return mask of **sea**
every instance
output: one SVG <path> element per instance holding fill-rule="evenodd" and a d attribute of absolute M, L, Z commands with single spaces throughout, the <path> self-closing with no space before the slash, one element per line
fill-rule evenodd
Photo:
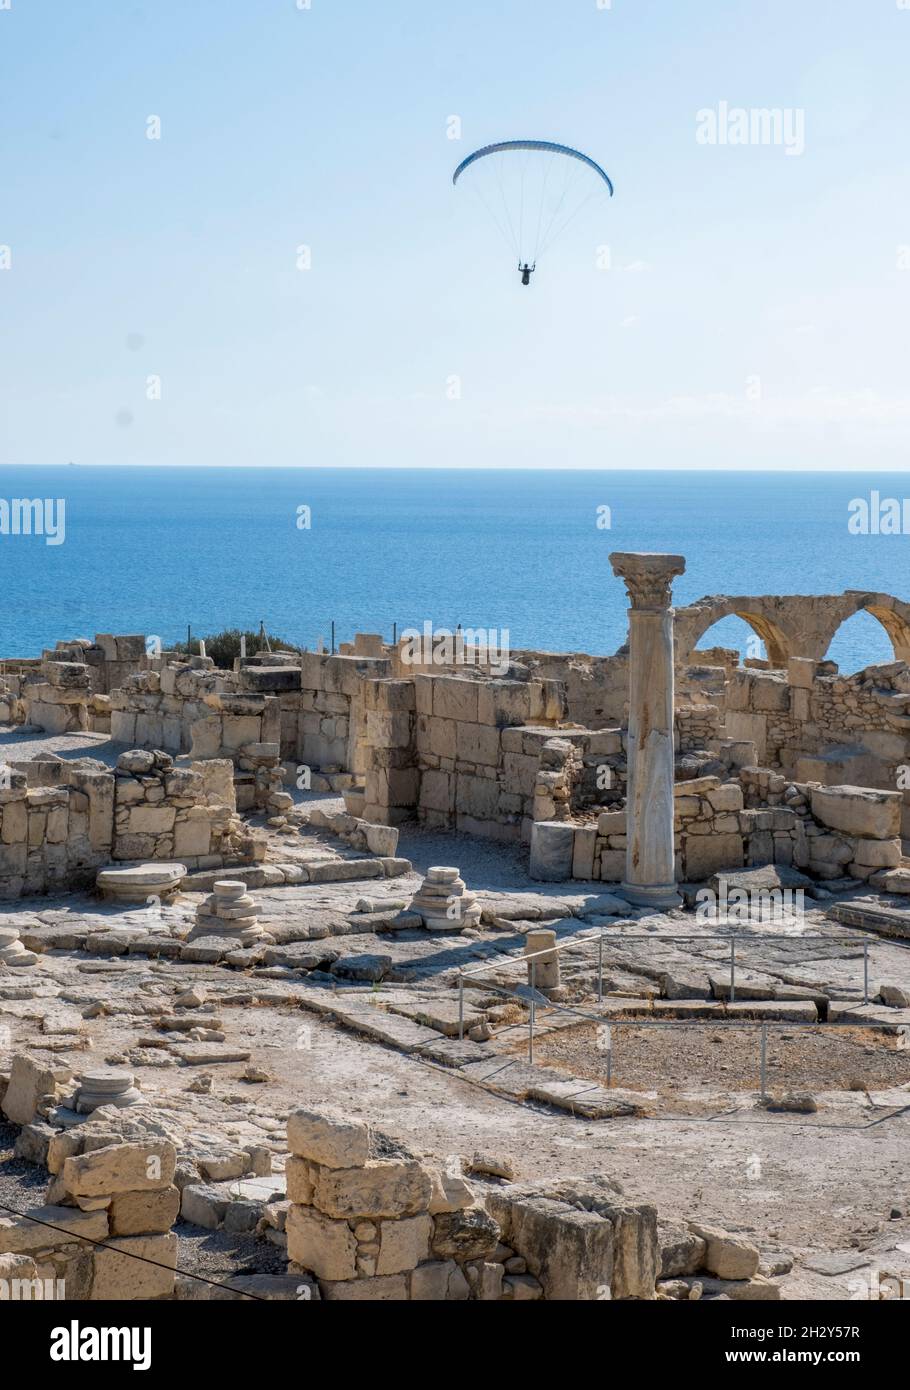
<path fill-rule="evenodd" d="M 910 495 L 910 474 L 788 472 L 346 468 L 0 467 L 0 658 L 36 656 L 57 640 L 110 632 L 156 635 L 163 645 L 229 628 L 260 629 L 309 649 L 349 640 L 356 631 L 381 633 L 387 640 L 407 629 L 485 628 L 509 647 L 610 654 L 625 640 L 627 598 L 607 558 L 613 550 L 670 551 L 686 557 L 686 573 L 673 586 L 678 605 L 710 594 L 839 593 L 848 588 L 884 591 L 910 599 L 910 535 L 876 533 L 874 502 Z M 847 673 L 894 656 L 886 634 L 874 617 L 858 613 L 841 626 L 828 655 Z M 45 535 L 5 534 L 3 501 L 47 499 Z M 733 616 L 711 628 L 699 645 L 725 645 L 756 656 L 752 630 Z M 867 535 L 855 523 L 858 499 L 874 507 Z"/>

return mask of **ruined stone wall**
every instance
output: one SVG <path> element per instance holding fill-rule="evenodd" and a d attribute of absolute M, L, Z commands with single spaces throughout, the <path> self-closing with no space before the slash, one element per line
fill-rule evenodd
<path fill-rule="evenodd" d="M 902 662 L 873 666 L 851 676 L 818 674 L 818 664 L 808 659 L 791 659 L 786 673 L 752 670 L 736 672 L 727 686 L 726 734 L 731 739 L 749 739 L 755 744 L 757 761 L 763 766 L 775 767 L 801 782 L 816 781 L 832 785 L 845 783 L 883 789 L 899 789 L 899 769 L 910 763 L 910 666 Z M 903 835 L 910 835 L 910 790 L 904 790 Z"/>
<path fill-rule="evenodd" d="M 229 760 L 196 762 L 189 769 L 175 768 L 169 755 L 134 749 L 121 755 L 116 772 L 89 759 L 73 762 L 53 758 L 12 765 L 0 790 L 0 898 L 93 887 L 98 870 L 113 861 L 177 859 L 189 868 L 211 868 L 252 858 L 252 839 L 235 813 L 234 764 Z"/>
<path fill-rule="evenodd" d="M 94 640 L 78 639 L 57 642 L 54 648 L 43 651 L 43 659 L 49 661 L 62 661 L 82 664 L 87 667 L 90 689 L 94 694 L 107 695 L 124 684 L 128 678 L 144 669 L 147 664 L 145 635 L 128 635 L 96 634 Z"/>
<path fill-rule="evenodd" d="M 87 761 L 84 765 L 57 761 L 12 765 L 4 780 L 10 785 L 0 788 L 0 899 L 16 898 L 23 895 L 89 886 L 93 882 L 98 868 L 110 860 L 113 831 L 113 778 L 109 770 Z"/>
<path fill-rule="evenodd" d="M 680 882 L 701 882 L 719 871 L 776 864 L 802 869 L 822 880 L 850 878 L 872 881 L 873 886 L 888 887 L 879 877 L 901 865 L 900 794 L 855 787 L 822 787 L 790 782 L 786 777 L 767 768 L 744 768 L 735 781 L 706 776 L 674 785 L 675 873 Z M 626 808 L 603 812 L 586 823 L 544 822 L 533 827 L 531 876 L 556 881 L 572 878 L 619 883 L 625 877 Z"/>
<path fill-rule="evenodd" d="M 507 1185 L 481 1195 L 465 1177 L 457 1161 L 444 1165 L 419 1157 L 362 1122 L 327 1113 L 299 1109 L 288 1120 L 287 1192 L 291 1203 L 285 1220 L 290 1274 L 315 1274 L 323 1300 L 430 1301 L 653 1298 L 661 1263 L 654 1207 L 621 1199 L 616 1185 L 601 1179 L 566 1180 L 552 1187 Z"/>
<path fill-rule="evenodd" d="M 234 767 L 230 759 L 194 762 L 190 769 L 175 768 L 169 755 L 134 749 L 120 756 L 114 780 L 114 833 L 110 859 L 117 861 L 146 860 L 177 860 L 192 869 L 212 868 L 244 856 L 247 836 L 235 811 Z"/>
<path fill-rule="evenodd" d="M 534 796 L 543 745 L 553 736 L 555 724 L 566 718 L 566 695 L 561 683 L 551 680 L 513 681 L 418 675 L 414 680 L 416 703 L 415 750 L 420 779 L 417 806 L 418 816 L 427 824 L 503 840 L 529 839 L 534 812 Z"/>

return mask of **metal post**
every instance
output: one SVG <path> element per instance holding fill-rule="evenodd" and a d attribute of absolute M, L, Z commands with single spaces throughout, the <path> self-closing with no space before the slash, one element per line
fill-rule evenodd
<path fill-rule="evenodd" d="M 397 647 L 397 620 L 393 624 L 393 640 L 392 645 Z"/>
<path fill-rule="evenodd" d="M 602 1002 L 603 992 L 603 933 L 601 933 L 598 945 L 598 975 L 597 992 L 598 1002 Z"/>
<path fill-rule="evenodd" d="M 730 1003 L 735 1002 L 735 934 L 731 936 L 730 945 Z"/>
<path fill-rule="evenodd" d="M 335 622 L 333 619 L 331 622 L 331 652 L 334 656 L 335 652 Z"/>
<path fill-rule="evenodd" d="M 459 1040 L 463 1040 L 464 1008 L 463 979 L 463 975 L 459 974 L 459 1006 L 458 1010 L 459 1014 Z"/>
<path fill-rule="evenodd" d="M 869 1000 L 869 943 L 864 940 L 864 1004 L 868 1004 Z"/>
<path fill-rule="evenodd" d="M 766 1093 L 767 1048 L 767 1025 L 762 1024 L 761 1035 L 761 1078 L 760 1082 L 761 1092 L 761 1097 L 765 1099 Z"/>
<path fill-rule="evenodd" d="M 536 970 L 536 961 L 532 959 L 531 964 L 531 998 L 529 1016 L 528 1063 L 533 1065 L 533 1036 L 535 1017 Z"/>

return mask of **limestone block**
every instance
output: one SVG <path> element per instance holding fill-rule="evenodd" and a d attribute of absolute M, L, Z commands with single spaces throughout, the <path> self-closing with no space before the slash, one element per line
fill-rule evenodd
<path fill-rule="evenodd" d="M 734 833 L 686 836 L 683 844 L 685 860 L 685 875 L 689 881 L 698 882 L 723 869 L 742 868 L 744 860 L 742 835 L 738 831 Z"/>
<path fill-rule="evenodd" d="M 376 1268 L 377 1275 L 394 1274 L 411 1271 L 429 1256 L 430 1239 L 433 1232 L 433 1221 L 429 1215 L 424 1214 L 395 1221 L 383 1221 L 379 1222 L 380 1238 L 380 1247 Z"/>
<path fill-rule="evenodd" d="M 408 1297 L 408 1283 L 403 1275 L 361 1278 L 344 1282 L 320 1281 L 320 1290 L 323 1298 L 328 1301 L 405 1301 Z"/>
<path fill-rule="evenodd" d="M 499 729 L 494 725 L 459 723 L 457 727 L 457 757 L 462 761 L 494 767 L 498 766 L 501 752 Z"/>
<path fill-rule="evenodd" d="M 170 832 L 174 827 L 176 812 L 174 807 L 138 805 L 131 808 L 129 812 L 128 828 L 131 833 L 159 835 Z"/>
<path fill-rule="evenodd" d="M 223 717 L 223 745 L 226 749 L 235 750 L 241 749 L 244 745 L 256 743 L 261 741 L 262 723 L 261 719 L 254 715 L 234 715 L 226 713 Z M 197 756 L 194 747 L 193 756 Z"/>
<path fill-rule="evenodd" d="M 308 1160 L 293 1154 L 287 1160 L 285 1170 L 287 1195 L 290 1201 L 299 1205 L 308 1206 L 312 1204 L 314 1185 L 314 1167 Z"/>
<path fill-rule="evenodd" d="M 478 719 L 479 723 L 499 727 L 527 725 L 531 716 L 531 693 L 529 684 L 525 682 L 503 681 L 497 680 L 481 683 L 478 693 Z"/>
<path fill-rule="evenodd" d="M 1 1107 L 8 1119 L 19 1125 L 29 1124 L 34 1120 L 38 1103 L 43 1095 L 55 1095 L 58 1087 L 58 1078 L 63 1079 L 68 1073 L 67 1069 L 55 1068 L 39 1064 L 30 1057 L 22 1054 L 18 1054 L 13 1057 L 9 1081 Z"/>
<path fill-rule="evenodd" d="M 751 1279 L 758 1269 L 760 1256 L 757 1248 L 749 1242 L 712 1227 L 706 1227 L 690 1221 L 689 1231 L 706 1242 L 704 1266 L 709 1272 L 722 1279 L 739 1280 Z"/>
<path fill-rule="evenodd" d="M 173 1294 L 178 1243 L 175 1234 L 164 1234 L 123 1237 L 110 1240 L 105 1248 L 95 1250 L 94 1261 L 95 1271 L 91 1294 L 92 1301 L 150 1299 L 166 1298 Z"/>
<path fill-rule="evenodd" d="M 738 812 L 743 810 L 743 795 L 742 788 L 739 783 L 731 782 L 720 786 L 707 792 L 707 799 L 713 809 L 719 812 Z"/>
<path fill-rule="evenodd" d="M 190 755 L 194 760 L 217 760 L 222 748 L 222 718 L 217 715 L 211 715 L 194 721 L 190 727 L 191 744 Z"/>
<path fill-rule="evenodd" d="M 312 1272 L 321 1280 L 355 1280 L 357 1243 L 346 1221 L 334 1220 L 309 1207 L 291 1205 L 286 1221 L 288 1259 Z"/>
<path fill-rule="evenodd" d="M 174 826 L 173 854 L 182 857 L 192 857 L 208 855 L 212 852 L 212 826 L 209 820 L 178 820 Z"/>
<path fill-rule="evenodd" d="M 432 1193 L 429 1204 L 429 1210 L 431 1214 L 451 1212 L 469 1207 L 475 1204 L 475 1192 L 458 1168 L 450 1166 L 428 1167 L 432 1185 Z"/>
<path fill-rule="evenodd" d="M 847 785 L 828 787 L 816 787 L 811 790 L 811 808 L 813 816 L 826 826 L 857 837 L 889 840 L 899 837 L 901 796 L 900 792 L 882 791 Z"/>
<path fill-rule="evenodd" d="M 766 713 L 788 712 L 790 703 L 790 687 L 785 677 L 770 672 L 750 673 L 751 688 L 751 708 L 757 712 Z"/>
<path fill-rule="evenodd" d="M 456 779 L 455 807 L 458 812 L 479 819 L 494 820 L 498 813 L 498 804 L 499 790 L 497 782 L 493 779 L 459 773 Z"/>
<path fill-rule="evenodd" d="M 172 1143 L 161 1140 L 151 1140 L 140 1143 L 115 1144 L 65 1159 L 63 1166 L 63 1180 L 67 1191 L 74 1195 L 90 1197 L 132 1191 L 148 1191 L 172 1184 L 176 1162 L 176 1151 Z"/>
<path fill-rule="evenodd" d="M 789 684 L 793 687 L 807 691 L 811 691 L 816 677 L 817 667 L 817 662 L 813 659 L 797 657 L 791 657 L 788 662 L 787 673 Z"/>
<path fill-rule="evenodd" d="M 625 873 L 626 854 L 624 850 L 603 850 L 601 854 L 600 867 L 600 881 L 619 883 L 623 881 Z"/>
<path fill-rule="evenodd" d="M 857 839 L 854 843 L 855 847 L 853 858 L 854 862 L 862 867 L 877 868 L 895 868 L 900 865 L 902 857 L 901 840 Z"/>
<path fill-rule="evenodd" d="M 120 1236 L 165 1232 L 169 1231 L 180 1213 L 181 1193 L 175 1185 L 152 1191 L 132 1191 L 114 1194 L 109 1209 L 111 1235 Z"/>
<path fill-rule="evenodd" d="M 314 1205 L 329 1216 L 343 1219 L 409 1216 L 427 1210 L 432 1193 L 432 1184 L 428 1171 L 416 1160 L 371 1160 L 362 1167 L 350 1169 L 336 1169 L 320 1168 L 317 1172 L 313 1196 Z"/>
<path fill-rule="evenodd" d="M 600 835 L 606 837 L 614 835 L 625 835 L 627 827 L 626 814 L 625 810 L 610 812 L 602 812 L 598 818 L 597 829 Z"/>
<path fill-rule="evenodd" d="M 27 1215 L 8 1218 L 0 1217 L 0 1253 L 27 1253 L 48 1248 L 49 1234 L 46 1223 L 54 1226 L 61 1234 L 55 1233 L 50 1237 L 62 1243 L 66 1240 L 104 1241 L 108 1234 L 108 1216 L 105 1210 L 85 1211 L 67 1206 L 46 1205 L 28 1209 Z"/>
<path fill-rule="evenodd" d="M 646 1205 L 634 1206 L 605 1196 L 597 1202 L 597 1210 L 579 1210 L 559 1198 L 521 1193 L 513 1196 L 508 1188 L 489 1194 L 489 1208 L 503 1226 L 503 1240 L 526 1260 L 528 1271 L 542 1283 L 547 1300 L 598 1300 L 608 1288 L 612 1299 L 631 1297 L 652 1298 L 660 1259 L 655 1208 Z"/>
<path fill-rule="evenodd" d="M 571 823 L 556 821 L 535 821 L 532 828 L 529 873 L 531 878 L 540 881 L 561 881 L 571 878 L 574 852 L 575 828 Z"/>
<path fill-rule="evenodd" d="M 6 844 L 23 843 L 27 837 L 28 817 L 27 804 L 24 795 L 21 799 L 7 802 L 2 808 L 2 841 Z"/>
<path fill-rule="evenodd" d="M 575 829 L 572 868 L 572 879 L 589 880 L 594 879 L 594 861 L 595 851 L 598 834 L 597 828 L 592 826 L 580 826 Z"/>
<path fill-rule="evenodd" d="M 418 747 L 423 751 L 428 751 L 436 756 L 454 759 L 456 755 L 456 732 L 458 725 L 453 721 L 432 716 L 418 715 L 417 734 Z"/>
<path fill-rule="evenodd" d="M 433 682 L 433 714 L 438 717 L 473 723 L 478 723 L 478 694 L 481 683 L 456 677 L 437 676 Z"/>
<path fill-rule="evenodd" d="M 317 1111 L 301 1108 L 289 1114 L 287 1129 L 288 1146 L 291 1153 L 326 1168 L 347 1170 L 365 1165 L 369 1159 L 370 1145 L 370 1130 L 366 1123 L 348 1119 L 339 1113 L 323 1110 Z"/>
<path fill-rule="evenodd" d="M 459 1265 L 452 1259 L 425 1263 L 417 1267 L 413 1272 L 410 1279 L 410 1298 L 416 1301 L 465 1301 L 469 1299 L 470 1291 L 469 1285 Z"/>

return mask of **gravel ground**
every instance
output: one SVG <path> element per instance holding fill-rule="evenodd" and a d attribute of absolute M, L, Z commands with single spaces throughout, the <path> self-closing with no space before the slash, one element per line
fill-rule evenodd
<path fill-rule="evenodd" d="M 612 1026 L 612 1085 L 627 1089 L 655 1090 L 672 1105 L 674 1090 L 692 1091 L 700 1086 L 733 1091 L 757 1091 L 760 1083 L 760 1031 L 754 1027 L 675 1024 L 665 1027 Z M 881 1091 L 910 1083 L 910 1051 L 894 1049 L 893 1041 L 864 1028 L 829 1030 L 823 1026 L 817 1029 L 779 1030 L 769 1027 L 767 1035 L 767 1082 L 769 1091 Z M 542 1036 L 535 1043 L 535 1061 L 605 1084 L 608 1073 L 604 1026 L 587 1023 Z"/>

